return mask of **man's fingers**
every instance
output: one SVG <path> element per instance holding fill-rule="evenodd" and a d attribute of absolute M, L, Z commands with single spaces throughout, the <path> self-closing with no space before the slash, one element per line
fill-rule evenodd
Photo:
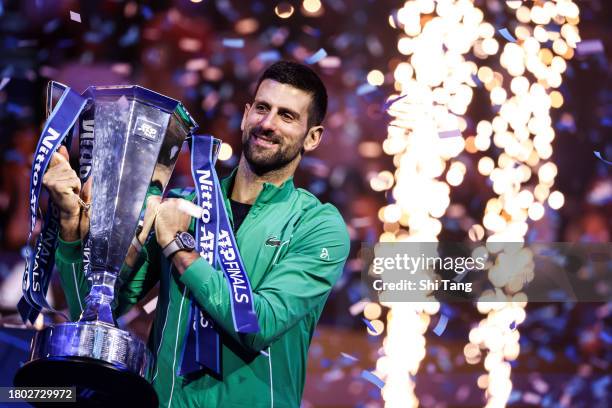
<path fill-rule="evenodd" d="M 68 151 L 66 147 L 62 145 L 62 146 L 58 147 L 60 148 L 56 151 L 66 160 L 64 161 L 69 162 L 69 155 Z"/>
<path fill-rule="evenodd" d="M 49 168 L 51 168 L 61 163 L 67 163 L 69 164 L 68 160 L 61 154 L 57 152 L 52 155 L 50 165 L 49 163 Z"/>
<path fill-rule="evenodd" d="M 81 193 L 81 197 L 84 202 L 86 203 L 90 203 L 91 201 L 91 194 L 93 177 L 89 177 L 89 178 L 82 187 Z"/>
<path fill-rule="evenodd" d="M 68 179 L 66 184 L 74 194 L 79 195 L 80 195 L 81 186 L 80 179 L 75 176 Z"/>
<path fill-rule="evenodd" d="M 154 219 L 156 215 L 159 210 L 161 202 L 161 198 L 160 196 L 152 195 L 147 198 L 147 202 L 145 214 L 145 222 L 149 219 Z"/>
<path fill-rule="evenodd" d="M 158 213 L 161 202 L 161 197 L 156 195 L 152 195 L 147 198 L 145 214 L 143 222 L 143 227 L 138 239 L 142 242 L 146 239 L 155 221 L 156 217 Z"/>

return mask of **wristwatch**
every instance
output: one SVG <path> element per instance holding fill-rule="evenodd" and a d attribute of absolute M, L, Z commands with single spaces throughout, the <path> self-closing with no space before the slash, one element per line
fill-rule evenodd
<path fill-rule="evenodd" d="M 173 240 L 162 250 L 163 254 L 166 258 L 169 258 L 178 251 L 183 250 L 191 252 L 195 249 L 195 240 L 193 236 L 187 232 L 178 232 Z"/>

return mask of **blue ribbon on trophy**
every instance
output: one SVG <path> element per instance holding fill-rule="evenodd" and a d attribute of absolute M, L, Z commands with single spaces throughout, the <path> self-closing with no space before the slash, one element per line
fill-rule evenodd
<path fill-rule="evenodd" d="M 229 287 L 230 300 L 234 329 L 239 333 L 254 333 L 260 330 L 254 310 L 253 296 L 249 280 L 237 247 L 235 238 L 227 215 L 220 183 L 214 167 L 218 140 L 208 135 L 195 135 L 190 139 L 192 176 L 196 187 L 199 215 L 196 219 L 195 234 L 196 248 L 199 254 L 214 267 L 220 266 L 223 271 Z M 219 336 L 210 320 L 205 315 L 192 297 L 189 322 L 186 335 L 179 375 L 184 375 L 202 368 L 206 368 L 220 375 L 220 347 Z"/>
<path fill-rule="evenodd" d="M 92 106 L 91 110 L 86 108 L 80 117 L 79 130 L 80 128 L 79 139 L 79 176 L 82 187 L 87 182 L 91 174 L 93 158 L 94 130 L 94 116 L 95 112 Z M 84 275 L 91 284 L 91 267 L 90 263 L 91 249 L 91 244 L 88 233 L 83 237 L 82 260 Z"/>
<path fill-rule="evenodd" d="M 87 103 L 87 99 L 67 87 L 46 122 L 34 154 L 34 163 L 31 174 L 30 183 L 30 228 L 27 240 L 28 248 L 37 220 L 37 215 L 42 187 L 42 179 L 51 161 L 52 156 L 64 141 Z M 23 321 L 34 323 L 41 310 L 46 309 L 56 312 L 48 303 L 45 296 L 48 288 L 54 264 L 54 257 L 59 227 L 58 211 L 54 204 L 49 200 L 49 209 L 41 232 L 37 240 L 35 250 L 30 252 L 26 258 L 26 267 L 22 284 L 23 296 L 18 305 L 18 309 Z"/>

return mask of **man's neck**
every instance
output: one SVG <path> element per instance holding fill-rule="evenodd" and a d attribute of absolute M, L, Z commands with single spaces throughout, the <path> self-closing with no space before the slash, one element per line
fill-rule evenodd
<path fill-rule="evenodd" d="M 273 184 L 277 187 L 281 185 L 294 174 L 296 167 L 300 160 L 297 160 L 280 169 L 266 173 L 260 176 L 252 171 L 244 156 L 242 156 L 238 167 L 234 181 L 233 188 L 231 192 L 231 199 L 238 202 L 252 205 L 263 188 L 263 184 L 267 182 Z"/>

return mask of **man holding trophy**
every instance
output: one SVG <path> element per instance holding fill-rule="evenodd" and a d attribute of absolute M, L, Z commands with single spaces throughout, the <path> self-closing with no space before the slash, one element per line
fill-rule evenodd
<path fill-rule="evenodd" d="M 218 141 L 210 137 L 189 137 L 195 190 L 171 191 L 167 198 L 161 198 L 173 164 L 155 167 L 151 183 L 145 187 L 146 207 L 140 214 L 140 224 L 124 256 L 125 261 L 112 284 L 118 294 L 112 298 L 112 320 L 124 313 L 159 282 L 160 288 L 156 317 L 147 347 L 157 358 L 148 375 L 140 374 L 153 384 L 161 407 L 299 407 L 304 386 L 308 346 L 326 299 L 341 273 L 349 251 L 349 240 L 345 224 L 334 206 L 322 203 L 309 192 L 294 187 L 292 179 L 303 154 L 313 151 L 321 141 L 327 98 L 325 87 L 313 70 L 300 64 L 282 61 L 268 68 L 259 80 L 253 102 L 246 105 L 241 125 L 243 150 L 238 167 L 219 183 L 214 170 Z M 59 240 L 55 261 L 68 300 L 71 317 L 87 321 L 104 321 L 104 307 L 89 306 L 97 292 L 103 301 L 108 292 L 95 290 L 95 252 L 96 178 L 86 180 L 75 173 L 62 153 L 55 153 L 43 181 L 59 211 Z M 82 263 L 87 246 L 91 246 L 92 261 Z M 170 157 L 176 153 L 173 142 L 167 145 Z M 93 161 L 99 160 L 94 146 Z"/>

